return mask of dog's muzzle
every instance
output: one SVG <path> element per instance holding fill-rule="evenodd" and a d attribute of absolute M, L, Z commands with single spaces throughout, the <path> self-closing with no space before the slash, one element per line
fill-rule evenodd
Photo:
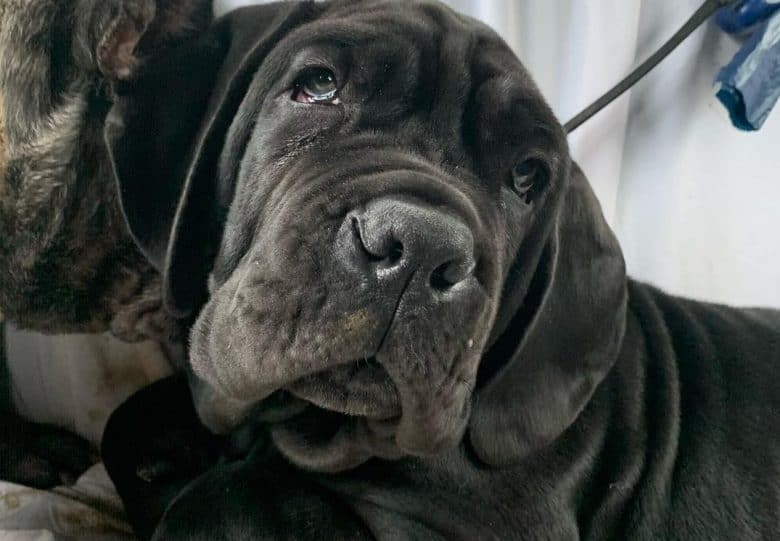
<path fill-rule="evenodd" d="M 409 386 L 408 362 L 397 362 L 397 349 L 386 342 L 403 342 L 403 336 L 391 336 L 399 331 L 396 319 L 408 317 L 406 304 L 411 302 L 423 318 L 427 307 L 443 303 L 459 304 L 461 296 L 469 293 L 468 279 L 472 279 L 476 264 L 474 239 L 467 225 L 453 216 L 420 203 L 396 198 L 384 198 L 371 202 L 362 210 L 349 213 L 337 234 L 336 247 L 337 258 L 353 273 L 356 282 L 370 281 L 383 297 L 395 299 L 392 317 L 374 357 L 298 380 L 289 389 L 293 394 L 322 408 L 382 423 L 382 432 L 386 434 L 389 427 L 395 427 L 394 436 L 397 444 L 405 453 L 417 455 L 433 454 L 460 436 L 463 411 L 449 419 L 436 419 L 433 410 L 440 409 L 445 416 L 452 416 L 441 403 L 432 408 L 425 405 L 428 396 L 420 396 L 419 389 L 412 393 L 404 392 Z M 370 423 L 360 429 L 372 433 L 376 423 Z"/>
<path fill-rule="evenodd" d="M 369 277 L 390 296 L 396 296 L 400 299 L 409 287 L 415 288 L 414 295 L 424 302 L 424 298 L 455 291 L 456 286 L 472 275 L 475 269 L 474 239 L 469 229 L 462 221 L 441 211 L 425 207 L 420 204 L 393 198 L 385 198 L 370 203 L 365 210 L 351 213 L 347 217 L 339 233 L 337 242 L 338 258 L 353 269 L 357 280 L 363 280 Z M 419 280 L 411 280 L 415 275 L 419 276 Z"/>
<path fill-rule="evenodd" d="M 450 208 L 403 195 L 380 196 L 346 213 L 327 251 L 341 282 L 355 287 L 340 299 L 344 310 L 336 310 L 339 326 L 324 332 L 360 336 L 357 342 L 374 344 L 360 358 L 316 358 L 282 380 L 273 380 L 270 364 L 259 370 L 270 375 L 261 381 L 266 390 L 251 396 L 247 391 L 220 393 L 218 387 L 200 382 L 195 393 L 201 418 L 208 427 L 217 432 L 229 430 L 257 411 L 256 402 L 284 393 L 289 418 L 275 416 L 271 432 L 273 441 L 284 455 L 299 466 L 319 471 L 337 471 L 357 465 L 374 456 L 394 458 L 404 455 L 430 456 L 457 444 L 463 435 L 469 414 L 471 385 L 482 345 L 469 334 L 487 305 L 484 289 L 475 275 L 479 258 L 472 228 Z M 236 332 L 247 333 L 241 322 L 237 321 Z M 293 401 L 305 407 L 289 407 Z"/>

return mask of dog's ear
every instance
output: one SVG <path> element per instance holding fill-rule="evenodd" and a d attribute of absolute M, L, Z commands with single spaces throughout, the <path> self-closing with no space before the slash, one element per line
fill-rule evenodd
<path fill-rule="evenodd" d="M 206 34 L 145 63 L 131 81 L 118 83 L 115 89 L 116 99 L 106 121 L 106 140 L 118 187 L 121 206 L 133 237 L 144 254 L 164 275 L 164 298 L 167 307 L 175 316 L 186 317 L 205 300 L 207 277 L 219 244 L 227 208 L 220 204 L 217 182 L 217 166 L 227 133 L 259 65 L 273 46 L 293 28 L 312 17 L 314 3 L 302 2 L 269 4 L 237 10 L 216 22 Z"/>
<path fill-rule="evenodd" d="M 553 226 L 537 250 L 523 251 L 516 265 L 523 267 L 523 257 L 536 252 L 530 259 L 535 268 L 525 286 L 519 307 L 486 357 L 495 363 L 500 356 L 499 366 L 477 387 L 470 427 L 470 441 L 479 458 L 490 465 L 502 466 L 514 463 L 549 444 L 572 424 L 612 365 L 618 353 L 624 332 L 627 289 L 624 262 L 617 240 L 604 219 L 598 202 L 581 170 L 573 164 Z"/>
<path fill-rule="evenodd" d="M 198 139 L 200 127 L 207 115 L 214 84 L 229 47 L 228 36 L 223 32 L 211 32 L 197 41 L 175 49 L 145 64 L 132 80 L 115 86 L 115 102 L 106 119 L 105 133 L 108 150 L 118 186 L 118 192 L 125 219 L 140 249 L 158 270 L 163 271 L 172 222 L 194 152 L 192 148 Z"/>
<path fill-rule="evenodd" d="M 131 76 L 145 59 L 156 54 L 162 50 L 200 34 L 207 28 L 212 18 L 212 0 L 76 0 L 73 4 L 75 23 L 72 44 L 72 51 L 77 64 L 86 71 L 98 70 L 108 81 L 125 79 Z"/>

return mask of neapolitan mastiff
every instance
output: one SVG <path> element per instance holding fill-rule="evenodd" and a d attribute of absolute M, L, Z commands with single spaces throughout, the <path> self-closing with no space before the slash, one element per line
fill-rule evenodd
<path fill-rule="evenodd" d="M 626 278 L 622 256 L 584 176 L 568 155 L 564 133 L 517 58 L 491 30 L 436 3 L 346 2 L 276 4 L 239 10 L 184 44 L 174 44 L 137 66 L 128 55 L 141 27 L 120 34 L 117 64 L 134 66 L 112 83 L 105 135 L 125 217 L 139 248 L 163 277 L 163 295 L 171 313 L 192 324 L 186 375 L 196 408 L 191 408 L 184 378 L 165 381 L 133 397 L 114 416 L 104 439 L 104 458 L 141 536 L 162 539 L 774 539 L 780 529 L 780 393 L 775 372 L 780 356 L 780 314 L 766 310 L 741 310 L 678 299 Z M 229 440 L 214 436 L 238 428 Z"/>

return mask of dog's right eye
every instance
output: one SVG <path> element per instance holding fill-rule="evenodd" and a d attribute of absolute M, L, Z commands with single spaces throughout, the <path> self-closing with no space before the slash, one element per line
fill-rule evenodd
<path fill-rule="evenodd" d="M 293 100 L 302 103 L 335 105 L 339 103 L 338 92 L 338 85 L 335 74 L 330 70 L 326 68 L 312 68 L 306 70 L 300 75 L 296 81 L 292 97 Z"/>

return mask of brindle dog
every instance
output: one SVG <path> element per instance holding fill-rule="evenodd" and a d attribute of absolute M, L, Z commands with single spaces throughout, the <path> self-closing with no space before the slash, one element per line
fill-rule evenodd
<path fill-rule="evenodd" d="M 211 21 L 211 2 L 206 0 L 3 0 L 0 4 L 0 311 L 17 325 L 46 332 L 101 332 L 110 330 L 125 340 L 156 339 L 166 344 L 171 355 L 180 356 L 178 324 L 161 310 L 159 274 L 137 249 L 125 225 L 103 139 L 103 120 L 112 103 L 111 85 L 130 76 L 145 59 L 201 31 Z M 90 462 L 87 443 L 58 429 L 25 423 L 12 413 L 8 396 L 8 380 L 3 361 L 3 405 L 0 411 L 0 478 L 40 486 L 49 485 L 78 472 Z"/>

